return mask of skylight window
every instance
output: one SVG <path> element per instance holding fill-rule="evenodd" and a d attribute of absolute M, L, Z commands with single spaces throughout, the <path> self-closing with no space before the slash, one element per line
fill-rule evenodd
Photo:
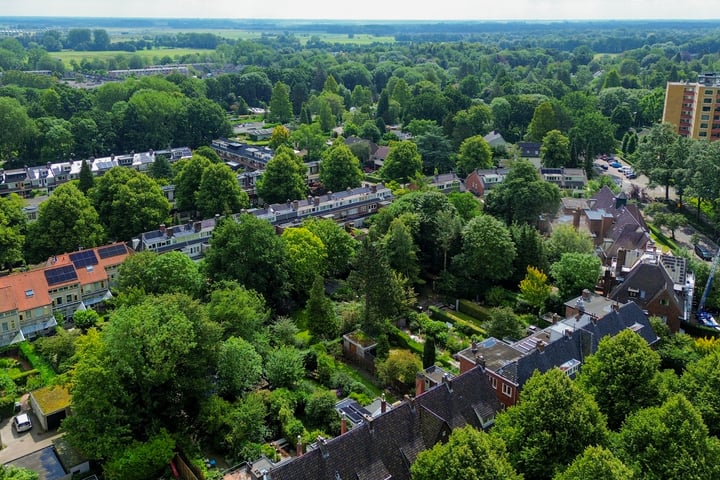
<path fill-rule="evenodd" d="M 34 290 L 30 289 L 28 290 L 26 290 L 25 293 L 26 297 L 30 297 L 34 296 Z"/>

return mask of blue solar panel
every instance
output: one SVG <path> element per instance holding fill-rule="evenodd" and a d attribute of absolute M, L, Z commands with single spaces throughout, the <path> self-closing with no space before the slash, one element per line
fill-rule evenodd
<path fill-rule="evenodd" d="M 74 266 L 66 266 L 60 267 L 53 269 L 45 270 L 44 273 L 48 285 L 53 285 L 67 282 L 73 280 L 77 280 L 77 275 Z"/>
<path fill-rule="evenodd" d="M 84 251 L 76 252 L 69 254 L 70 258 L 76 268 L 81 268 L 85 267 L 89 265 L 94 265 L 98 264 L 98 260 L 93 250 L 86 250 Z"/>
<path fill-rule="evenodd" d="M 99 257 L 103 259 L 121 255 L 126 254 L 127 250 L 124 244 L 117 244 L 109 246 L 100 248 L 98 250 Z"/>

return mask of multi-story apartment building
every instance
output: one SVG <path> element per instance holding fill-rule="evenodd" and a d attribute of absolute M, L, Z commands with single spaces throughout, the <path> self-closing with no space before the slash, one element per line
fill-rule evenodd
<path fill-rule="evenodd" d="M 110 287 L 115 282 L 119 266 L 131 252 L 124 243 L 113 244 L 51 257 L 44 267 L 0 277 L 0 347 L 50 332 L 57 324 L 56 316 L 61 313 L 64 318 L 71 318 L 76 311 L 95 306 L 111 297 Z"/>
<path fill-rule="evenodd" d="M 684 82 L 667 82 L 663 115 L 663 122 L 672 124 L 676 127 L 679 134 L 694 139 L 706 139 L 714 141 L 720 139 L 720 73 L 701 73 L 696 83 Z"/>

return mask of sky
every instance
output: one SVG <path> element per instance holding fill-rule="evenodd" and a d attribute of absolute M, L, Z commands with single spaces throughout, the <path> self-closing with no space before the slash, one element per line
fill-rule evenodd
<path fill-rule="evenodd" d="M 615 19 L 720 19 L 720 2 L 713 0 L 556 0 L 515 0 L 511 1 L 485 0 L 390 0 L 186 0 L 0 0 L 0 16 L 140 17 L 183 18 L 294 19 L 383 20 L 580 20 Z"/>

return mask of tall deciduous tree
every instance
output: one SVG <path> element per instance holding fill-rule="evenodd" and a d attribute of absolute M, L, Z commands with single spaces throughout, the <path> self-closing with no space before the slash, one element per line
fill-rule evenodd
<path fill-rule="evenodd" d="M 679 167 L 678 158 L 680 153 L 673 148 L 681 143 L 673 125 L 666 123 L 653 125 L 648 133 L 640 142 L 634 155 L 638 169 L 646 174 L 651 182 L 665 187 L 665 200 L 669 201 L 669 188 L 673 183 L 674 170 Z"/>
<path fill-rule="evenodd" d="M 708 427 L 710 434 L 717 435 L 720 430 L 720 353 L 717 349 L 697 361 L 690 363 L 682 375 L 681 384 L 688 398 L 701 414 L 705 423 Z"/>
<path fill-rule="evenodd" d="M 195 297 L 199 295 L 203 286 L 203 279 L 199 271 L 198 265 L 186 255 L 180 252 L 170 252 L 160 255 L 153 252 L 139 252 L 127 258 L 120 267 L 118 277 L 118 290 L 122 293 L 129 293 L 136 288 L 148 294 L 183 293 Z"/>
<path fill-rule="evenodd" d="M 460 175 L 465 176 L 477 169 L 483 169 L 492 167 L 492 152 L 488 143 L 482 136 L 478 135 L 467 138 L 462 142 L 457 160 L 456 166 Z"/>
<path fill-rule="evenodd" d="M 535 224 L 541 214 L 556 213 L 560 205 L 560 191 L 558 187 L 541 179 L 535 167 L 528 160 L 519 160 L 513 164 L 505 180 L 486 194 L 485 211 L 504 220 L 509 226 L 513 223 L 522 223 Z"/>
<path fill-rule="evenodd" d="M 525 384 L 517 404 L 497 416 L 493 434 L 504 440 L 510 454 L 511 462 L 519 472 L 532 479 L 550 479 L 556 471 L 568 464 L 588 446 L 605 444 L 608 434 L 605 424 L 606 420 L 592 397 L 583 391 L 563 372 L 556 368 L 541 374 L 536 372 Z"/>
<path fill-rule="evenodd" d="M 290 149 L 282 146 L 266 166 L 265 172 L 257 185 L 258 195 L 267 203 L 282 203 L 288 200 L 295 200 L 304 199 L 307 191 L 306 176 L 307 168 L 300 158 Z"/>
<path fill-rule="evenodd" d="M 0 269 L 4 266 L 12 268 L 13 264 L 17 263 L 23 260 L 23 247 L 27 230 L 27 218 L 23 210 L 24 202 L 21 197 L 16 194 L 11 194 L 5 197 L 0 197 Z"/>
<path fill-rule="evenodd" d="M 290 140 L 291 134 L 289 129 L 283 125 L 277 125 L 273 130 L 269 141 L 268 146 L 274 150 L 276 150 L 281 146 L 290 146 Z"/>
<path fill-rule="evenodd" d="M 293 347 L 285 346 L 270 351 L 265 364 L 265 372 L 268 382 L 275 388 L 293 388 L 302 377 L 304 373 L 303 359 L 303 355 L 301 351 Z"/>
<path fill-rule="evenodd" d="M 358 242 L 336 222 L 330 219 L 311 218 L 303 222 L 303 226 L 313 233 L 322 241 L 325 246 L 327 254 L 327 263 L 329 275 L 338 277 L 348 273 L 355 256 L 358 246 Z"/>
<path fill-rule="evenodd" d="M 627 329 L 612 337 L 605 337 L 600 341 L 597 351 L 585 360 L 580 377 L 580 384 L 594 396 L 601 410 L 607 417 L 610 428 L 615 429 L 619 428 L 626 416 L 646 406 L 654 406 L 659 399 L 659 387 L 656 376 L 660 363 L 660 357 L 647 343 L 644 339 L 631 330 Z"/>
<path fill-rule="evenodd" d="M 332 147 L 323 153 L 323 160 L 320 166 L 320 173 L 319 177 L 324 186 L 327 190 L 336 192 L 343 191 L 348 188 L 354 188 L 359 186 L 363 177 L 359 160 L 345 144 L 341 142 L 336 142 Z"/>
<path fill-rule="evenodd" d="M 209 301 L 206 305 L 209 319 L 221 326 L 226 337 L 236 336 L 252 342 L 257 334 L 263 330 L 270 318 L 270 310 L 267 306 L 265 299 L 256 291 L 247 289 L 235 282 L 220 282 L 210 295 Z"/>
<path fill-rule="evenodd" d="M 584 288 L 593 291 L 600 274 L 601 260 L 593 254 L 571 253 L 564 253 L 559 260 L 551 265 L 550 272 L 563 299 L 569 299 L 580 294 Z"/>
<path fill-rule="evenodd" d="M 199 216 L 203 218 L 209 218 L 216 214 L 223 215 L 238 212 L 242 209 L 250 206 L 248 194 L 240 188 L 236 176 L 230 168 L 223 164 L 212 164 L 204 169 L 196 197 L 197 208 Z"/>
<path fill-rule="evenodd" d="M 262 367 L 262 358 L 256 351 L 252 344 L 242 338 L 232 336 L 224 341 L 219 347 L 217 369 L 219 390 L 221 394 L 231 399 L 254 387 L 260 380 L 263 372 Z"/>
<path fill-rule="evenodd" d="M 115 167 L 98 178 L 93 189 L 89 192 L 89 196 L 111 238 L 118 240 L 127 240 L 143 232 L 155 229 L 168 218 L 170 210 L 170 204 L 157 182 L 148 176 L 135 170 L 122 167 Z"/>
<path fill-rule="evenodd" d="M 412 480 L 429 480 L 444 479 L 467 480 L 521 480 L 523 477 L 517 473 L 509 461 L 508 454 L 504 443 L 484 432 L 469 426 L 454 430 L 446 443 L 438 443 L 433 448 L 420 452 L 411 468 Z"/>
<path fill-rule="evenodd" d="M 384 361 L 377 362 L 376 367 L 378 378 L 386 385 L 393 385 L 404 390 L 409 389 L 415 382 L 417 374 L 422 368 L 422 362 L 415 354 L 408 350 L 402 349 L 390 350 L 388 357 Z"/>
<path fill-rule="evenodd" d="M 520 282 L 519 286 L 522 300 L 529 305 L 534 308 L 539 314 L 550 296 L 552 288 L 548 283 L 547 275 L 538 269 L 532 266 L 527 266 L 527 273 L 524 279 Z"/>
<path fill-rule="evenodd" d="M 478 289 L 490 286 L 492 282 L 496 282 L 508 278 L 512 275 L 512 263 L 516 255 L 516 251 L 509 232 L 503 223 L 488 215 L 480 215 L 469 221 L 462 230 L 462 248 L 460 253 L 453 258 L 452 266 L 457 275 L 466 280 L 466 292 L 476 294 Z"/>
<path fill-rule="evenodd" d="M 178 211 L 183 212 L 195 212 L 197 209 L 197 195 L 204 170 L 211 164 L 211 160 L 199 154 L 194 154 L 190 159 L 182 161 L 174 181 L 175 187 L 175 204 Z"/>
<path fill-rule="evenodd" d="M 570 140 L 558 130 L 550 130 L 543 138 L 540 153 L 543 166 L 553 168 L 571 166 L 570 149 Z"/>
<path fill-rule="evenodd" d="M 417 173 L 422 171 L 422 160 L 418 151 L 416 144 L 410 141 L 402 141 L 392 145 L 389 152 L 379 173 L 384 180 L 389 181 L 393 180 L 402 183 L 406 183 L 416 176 Z"/>
<path fill-rule="evenodd" d="M 380 243 L 391 268 L 405 276 L 411 282 L 417 282 L 420 270 L 417 255 L 418 248 L 414 242 L 410 227 L 403 222 L 404 216 L 392 221 L 388 230 Z"/>
<path fill-rule="evenodd" d="M 593 250 L 593 244 L 591 239 L 588 234 L 575 230 L 571 225 L 559 225 L 553 229 L 552 233 L 546 244 L 549 260 L 553 263 L 558 260 L 565 253 L 577 253 L 590 254 Z"/>
<path fill-rule="evenodd" d="M 289 293 L 289 267 L 285 250 L 285 243 L 275 233 L 269 222 L 245 213 L 239 217 L 237 222 L 230 219 L 223 221 L 214 231 L 210 241 L 211 247 L 206 254 L 205 261 L 206 272 L 212 281 L 235 280 L 246 288 L 259 292 L 275 307 L 283 306 Z"/>
<path fill-rule="evenodd" d="M 36 129 L 35 124 L 28 115 L 26 110 L 15 98 L 4 96 L 0 98 L 0 160 L 5 161 L 11 160 L 16 156 L 24 152 L 26 143 L 36 135 Z"/>
<path fill-rule="evenodd" d="M 633 470 L 626 465 L 620 460 L 609 450 L 601 446 L 588 446 L 582 454 L 575 458 L 566 470 L 554 477 L 553 480 L 581 480 L 594 479 L 617 480 L 631 480 L 636 478 Z"/>
<path fill-rule="evenodd" d="M 36 222 L 30 224 L 26 240 L 27 258 L 28 262 L 33 263 L 45 260 L 50 256 L 77 250 L 79 247 L 88 248 L 102 244 L 105 238 L 105 232 L 100 222 L 100 217 L 89 201 L 72 182 L 57 187 L 48 200 L 40 204 L 38 218 Z"/>
<path fill-rule="evenodd" d="M 570 129 L 569 134 L 571 149 L 571 156 L 576 165 L 583 165 L 586 171 L 590 171 L 593 159 L 599 154 L 615 151 L 614 127 L 607 118 L 599 112 L 596 111 L 584 114 L 578 119 L 575 126 Z"/>
<path fill-rule="evenodd" d="M 295 228 L 288 228 L 283 231 L 281 237 L 285 245 L 285 251 L 288 261 L 292 285 L 297 294 L 303 295 L 312 284 L 316 275 L 324 275 L 327 268 L 327 254 L 325 246 L 319 238 L 307 228 L 299 227 Z"/>
<path fill-rule="evenodd" d="M 271 122 L 288 123 L 293 117 L 293 108 L 290 99 L 290 94 L 289 87 L 282 82 L 279 81 L 275 83 L 273 88 L 269 106 L 270 110 L 270 116 L 269 118 Z"/>
<path fill-rule="evenodd" d="M 708 436 L 708 430 L 698 410 L 680 393 L 671 397 L 661 406 L 642 409 L 629 416 L 614 441 L 614 452 L 626 465 L 632 465 L 640 478 L 687 478 L 706 479 L 720 477 L 720 442 L 716 437 Z"/>

